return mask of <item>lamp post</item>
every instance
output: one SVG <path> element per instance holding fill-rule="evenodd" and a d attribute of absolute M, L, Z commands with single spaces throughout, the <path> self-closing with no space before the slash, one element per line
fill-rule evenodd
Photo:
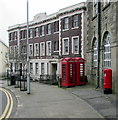
<path fill-rule="evenodd" d="M 29 68 L 29 7 L 28 0 L 27 1 L 27 94 L 30 94 L 30 74 L 29 71 L 30 73 Z"/>

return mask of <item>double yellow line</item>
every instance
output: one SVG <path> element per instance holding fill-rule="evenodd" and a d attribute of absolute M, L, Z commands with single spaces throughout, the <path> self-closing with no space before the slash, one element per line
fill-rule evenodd
<path fill-rule="evenodd" d="M 0 117 L 0 120 L 4 118 L 9 118 L 11 114 L 13 106 L 13 99 L 10 93 L 10 92 L 3 88 L 0 88 L 0 90 L 4 92 L 7 98 L 7 103 L 3 113 Z"/>

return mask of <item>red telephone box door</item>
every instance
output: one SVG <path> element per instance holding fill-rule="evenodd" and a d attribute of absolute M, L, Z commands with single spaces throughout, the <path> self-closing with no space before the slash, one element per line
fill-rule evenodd
<path fill-rule="evenodd" d="M 75 86 L 75 64 L 74 59 L 70 58 L 66 58 L 62 59 L 62 76 L 61 85 L 67 87 L 71 86 Z"/>
<path fill-rule="evenodd" d="M 77 57 L 76 59 L 75 57 L 76 69 L 76 85 L 82 85 L 86 84 L 85 70 L 85 60 L 83 58 Z"/>

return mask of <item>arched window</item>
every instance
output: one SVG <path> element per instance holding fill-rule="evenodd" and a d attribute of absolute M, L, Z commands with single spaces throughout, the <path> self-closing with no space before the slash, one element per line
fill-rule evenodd
<path fill-rule="evenodd" d="M 97 67 L 97 63 L 98 53 L 97 45 L 98 46 L 96 38 L 94 38 L 93 49 L 93 63 L 94 67 Z"/>
<path fill-rule="evenodd" d="M 104 68 L 107 68 L 111 67 L 111 55 L 110 42 L 110 36 L 108 32 L 106 34 L 105 32 L 104 39 Z"/>

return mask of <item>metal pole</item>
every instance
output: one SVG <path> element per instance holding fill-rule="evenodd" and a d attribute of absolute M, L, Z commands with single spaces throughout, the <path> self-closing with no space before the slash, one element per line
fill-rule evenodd
<path fill-rule="evenodd" d="M 30 94 L 30 74 L 29 71 L 30 73 L 29 68 L 29 9 L 28 0 L 27 1 L 27 94 Z"/>
<path fill-rule="evenodd" d="M 98 55 L 97 62 L 98 60 L 97 65 L 97 84 L 96 88 L 99 88 L 100 86 L 100 51 L 101 37 L 101 22 L 100 24 L 101 18 L 101 13 L 100 9 L 101 11 L 100 5 L 101 7 L 101 3 L 100 0 L 98 0 L 98 48 L 97 46 L 98 50 Z"/>

